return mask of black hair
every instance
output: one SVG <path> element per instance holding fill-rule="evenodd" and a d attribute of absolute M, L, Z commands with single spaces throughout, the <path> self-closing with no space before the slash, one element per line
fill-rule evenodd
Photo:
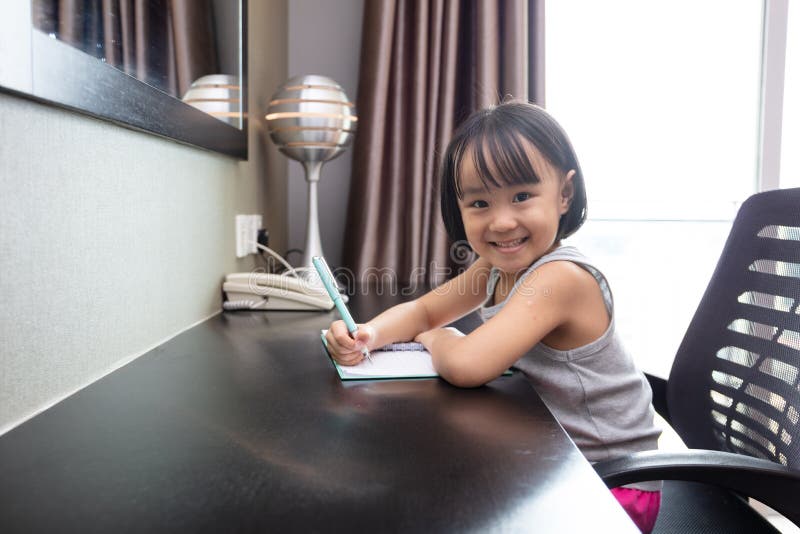
<path fill-rule="evenodd" d="M 563 239 L 577 231 L 586 219 L 587 205 L 584 178 L 574 150 L 563 128 L 541 107 L 526 102 L 510 101 L 475 112 L 458 127 L 444 154 L 441 173 L 441 212 L 448 235 L 453 242 L 466 242 L 466 236 L 458 202 L 463 196 L 460 183 L 461 163 L 465 157 L 471 156 L 478 175 L 485 188 L 526 183 L 537 183 L 541 181 L 532 165 L 526 149 L 526 142 L 531 143 L 549 163 L 564 174 L 574 169 L 573 183 L 574 194 L 568 211 L 561 216 L 555 241 Z M 487 161 L 486 153 L 490 154 L 491 162 Z"/>

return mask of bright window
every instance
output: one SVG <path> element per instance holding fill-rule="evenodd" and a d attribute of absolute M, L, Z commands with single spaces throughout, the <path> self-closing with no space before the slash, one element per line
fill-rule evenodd
<path fill-rule="evenodd" d="M 618 328 L 635 358 L 644 369 L 666 377 L 679 344 L 715 266 L 738 205 L 756 189 L 762 12 L 762 3 L 756 0 L 669 0 L 643 2 L 639 0 L 553 0 L 546 4 L 546 107 L 566 129 L 573 142 L 586 178 L 589 203 L 589 221 L 568 243 L 580 247 L 608 276 L 615 295 Z"/>
<path fill-rule="evenodd" d="M 781 187 L 800 187 L 800 132 L 800 7 L 796 0 L 788 4 L 788 21 L 785 66 L 785 76 L 783 110 L 782 131 L 781 169 Z"/>

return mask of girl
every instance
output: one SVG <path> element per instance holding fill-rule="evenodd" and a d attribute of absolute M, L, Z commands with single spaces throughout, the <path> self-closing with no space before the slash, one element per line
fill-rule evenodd
<path fill-rule="evenodd" d="M 453 242 L 466 241 L 479 258 L 466 271 L 417 300 L 393 307 L 358 328 L 356 339 L 351 338 L 342 320 L 333 323 L 326 336 L 330 353 L 342 365 L 356 365 L 362 358 L 361 347 L 372 349 L 397 341 L 414 339 L 430 350 L 435 368 L 444 379 L 456 386 L 475 387 L 491 381 L 512 366 L 522 372 L 591 463 L 657 447 L 659 430 L 655 427 L 650 388 L 622 345 L 615 329 L 612 294 L 604 275 L 575 248 L 561 245 L 562 240 L 576 231 L 586 219 L 586 198 L 582 172 L 567 136 L 554 119 L 541 108 L 528 103 L 510 102 L 472 114 L 457 130 L 445 153 L 442 172 L 441 208 L 445 225 Z M 643 532 L 651 531 L 660 505 L 660 483 L 654 482 L 611 490 Z M 443 326 L 479 308 L 484 324 L 465 336 Z"/>

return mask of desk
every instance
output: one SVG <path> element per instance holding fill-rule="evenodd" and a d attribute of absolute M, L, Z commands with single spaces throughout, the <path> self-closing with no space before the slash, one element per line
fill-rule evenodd
<path fill-rule="evenodd" d="M 585 460 L 522 376 L 502 377 L 479 389 L 458 389 L 441 380 L 342 383 L 320 345 L 319 331 L 335 317 L 332 312 L 235 312 L 218 315 L 180 335 L 0 437 L 0 532 L 256 532 L 327 531 L 484 532 L 638 532 Z M 390 304 L 384 299 L 361 297 L 353 302 L 354 317 L 365 317 Z"/>

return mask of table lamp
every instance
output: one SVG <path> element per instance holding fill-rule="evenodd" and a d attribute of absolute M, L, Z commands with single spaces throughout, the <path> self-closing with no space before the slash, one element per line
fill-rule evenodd
<path fill-rule="evenodd" d="M 274 93 L 267 111 L 266 120 L 271 139 L 283 154 L 303 164 L 308 185 L 308 217 L 302 267 L 308 268 L 307 273 L 314 273 L 312 256 L 323 256 L 319 229 L 317 187 L 323 163 L 340 155 L 350 143 L 356 128 L 355 108 L 339 85 L 332 78 L 316 75 L 304 75 L 291 78 Z"/>

